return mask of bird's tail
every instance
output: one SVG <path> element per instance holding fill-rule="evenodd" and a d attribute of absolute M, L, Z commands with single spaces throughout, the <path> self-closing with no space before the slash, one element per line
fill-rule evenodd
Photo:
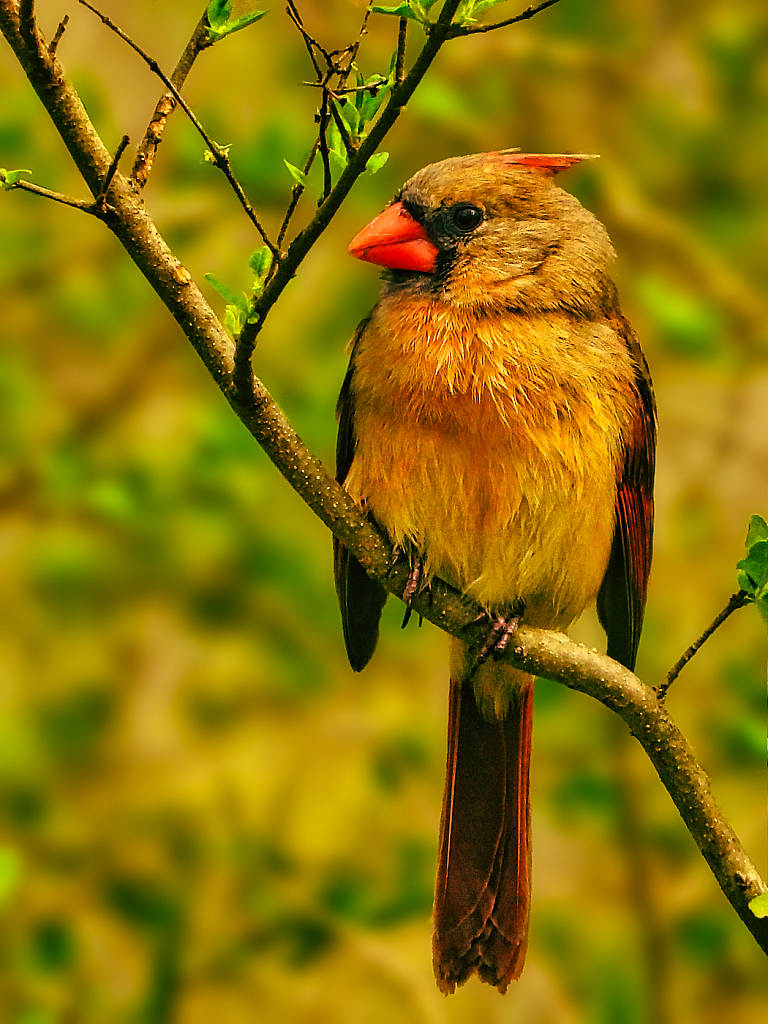
<path fill-rule="evenodd" d="M 528 940 L 531 866 L 529 784 L 533 702 L 533 678 L 502 663 L 488 661 L 470 681 L 464 657 L 461 667 L 453 666 L 450 693 L 447 770 L 440 834 L 439 860 L 434 909 L 433 962 L 439 988 L 448 994 L 476 972 L 482 980 L 503 991 L 522 972 Z M 479 711 L 475 690 L 486 713 Z"/>

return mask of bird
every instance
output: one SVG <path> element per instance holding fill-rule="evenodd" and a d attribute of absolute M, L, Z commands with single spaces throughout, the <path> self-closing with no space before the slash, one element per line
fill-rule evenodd
<path fill-rule="evenodd" d="M 481 650 L 451 637 L 447 759 L 433 916 L 433 963 L 438 988 L 449 994 L 474 975 L 503 992 L 522 971 L 527 949 L 531 898 L 531 835 L 529 791 L 534 679 L 500 657 L 519 624 L 562 631 L 595 602 L 611 657 L 634 669 L 646 599 L 652 547 L 656 412 L 650 373 L 634 332 L 622 311 L 610 271 L 615 255 L 605 227 L 572 195 L 553 182 L 556 175 L 589 157 L 583 154 L 531 154 L 509 149 L 442 160 L 420 169 L 349 245 L 350 255 L 384 268 L 379 300 L 355 333 L 338 403 L 337 480 L 410 565 L 407 600 L 437 576 L 475 600 L 488 614 L 488 639 Z M 374 654 L 386 592 L 338 539 L 334 540 L 334 572 L 350 667 L 360 672 Z"/>

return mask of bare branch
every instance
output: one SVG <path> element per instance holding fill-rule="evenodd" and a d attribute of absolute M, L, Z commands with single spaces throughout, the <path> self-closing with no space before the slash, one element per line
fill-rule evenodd
<path fill-rule="evenodd" d="M 65 15 L 59 24 L 53 37 L 48 47 L 48 51 L 51 56 L 54 56 L 63 35 L 69 22 L 69 15 Z"/>
<path fill-rule="evenodd" d="M 454 25 L 449 32 L 449 38 L 453 38 L 475 34 L 490 32 L 514 24 L 531 19 L 539 13 L 559 2 L 559 0 L 544 0 L 544 2 L 529 7 L 519 15 L 495 23 L 470 26 Z"/>
<path fill-rule="evenodd" d="M 328 106 L 331 102 L 327 90 L 327 81 L 323 81 L 323 94 L 319 117 L 319 129 L 318 136 L 320 153 L 323 166 L 323 185 L 318 205 L 321 205 L 332 190 L 332 179 L 329 150 L 327 136 L 327 128 L 329 120 Z"/>
<path fill-rule="evenodd" d="M 131 173 L 131 178 L 137 188 L 141 190 L 147 182 L 166 123 L 177 103 L 172 91 L 166 91 L 158 102 L 143 139 L 138 148 Z M 180 91 L 198 55 L 213 44 L 209 31 L 206 8 L 182 54 L 171 76 L 171 81 L 176 89 Z"/>
<path fill-rule="evenodd" d="M 303 21 L 293 0 L 287 0 L 287 12 L 290 18 L 294 23 L 301 35 L 305 43 L 311 61 L 316 73 L 318 82 L 322 81 L 324 76 L 315 58 L 314 53 L 315 48 L 321 53 L 325 60 L 327 67 L 332 64 L 330 53 L 323 48 L 319 42 L 307 33 L 303 25 Z"/>
<path fill-rule="evenodd" d="M 404 77 L 405 55 L 407 41 L 408 19 L 404 18 L 400 18 L 399 22 L 397 52 L 395 66 L 395 84 L 398 85 L 402 82 Z"/>
<path fill-rule="evenodd" d="M 357 55 L 364 36 L 367 32 L 367 24 L 372 12 L 373 0 L 369 0 L 369 3 L 366 9 L 358 36 L 354 43 L 348 49 L 349 59 L 347 65 L 346 70 L 341 72 L 337 91 L 342 89 L 346 84 L 347 79 L 357 58 Z"/>
<path fill-rule="evenodd" d="M 291 196 L 291 200 L 286 212 L 278 234 L 276 245 L 280 249 L 288 228 L 291 219 L 301 197 L 305 189 L 304 185 L 298 183 L 293 186 Z M 318 137 L 315 141 L 302 171 L 305 176 L 309 173 L 319 150 L 320 141 Z M 276 270 L 276 264 L 273 264 L 272 271 Z"/>
<path fill-rule="evenodd" d="M 217 144 L 207 132 L 171 80 L 164 73 L 156 60 L 149 55 L 109 18 L 85 0 L 77 0 L 80 4 L 92 11 L 107 27 L 127 43 L 147 64 L 150 68 L 165 84 L 205 142 L 211 155 L 211 160 L 225 175 L 247 215 L 276 259 L 279 254 L 260 222 L 256 213 L 233 172 L 226 148 Z"/>
<path fill-rule="evenodd" d="M 93 201 L 83 201 L 74 199 L 65 195 L 25 181 L 18 181 L 5 187 L 8 191 L 15 190 L 25 191 L 70 207 L 97 217 L 101 218 L 102 212 Z"/>
<path fill-rule="evenodd" d="M 656 690 L 659 701 L 663 702 L 671 685 L 685 666 L 692 658 L 704 643 L 726 620 L 735 610 L 744 606 L 752 601 L 751 596 L 741 589 L 729 599 L 726 606 L 715 618 L 702 634 L 684 653 L 671 669 L 664 682 L 659 685 Z"/>
<path fill-rule="evenodd" d="M 130 139 L 127 135 L 123 135 L 108 169 L 100 192 L 95 200 L 95 204 L 102 212 L 106 212 L 106 198 L 118 167 L 119 162 L 125 150 L 130 143 Z"/>

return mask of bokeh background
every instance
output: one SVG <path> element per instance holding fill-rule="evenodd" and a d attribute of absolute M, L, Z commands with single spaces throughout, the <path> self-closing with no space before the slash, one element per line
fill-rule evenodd
<path fill-rule="evenodd" d="M 346 665 L 332 582 L 329 536 L 274 470 L 222 399 L 173 321 L 104 227 L 80 214 L 17 191 L 0 196 L 0 1015 L 7 1024 L 321 1024 L 493 1024 L 752 1024 L 766 1019 L 767 963 L 724 899 L 639 747 L 603 707 L 554 683 L 538 683 L 533 766 L 534 899 L 529 964 L 505 997 L 474 981 L 447 1000 L 435 990 L 430 963 L 430 916 L 444 760 L 447 678 L 444 638 L 430 624 L 400 632 L 401 607 L 390 603 L 376 660 L 358 677 Z M 608 225 L 619 254 L 616 271 L 625 311 L 635 325 L 654 373 L 660 417 L 656 553 L 638 674 L 654 684 L 731 596 L 750 513 L 766 513 L 768 465 L 768 301 L 765 291 L 768 145 L 768 14 L 763 0 L 566 0 L 528 23 L 449 45 L 385 145 L 391 157 L 379 175 L 362 179 L 275 309 L 256 351 L 255 368 L 312 449 L 332 465 L 335 397 L 345 369 L 345 344 L 377 295 L 376 271 L 345 256 L 348 240 L 420 165 L 446 156 L 498 148 L 602 154 L 561 179 Z M 217 141 L 230 144 L 235 171 L 274 232 L 292 184 L 282 159 L 301 164 L 311 144 L 317 92 L 298 84 L 314 77 L 301 41 L 278 3 L 262 22 L 202 55 L 185 93 Z M 758 868 L 765 873 L 765 628 L 752 608 L 731 618 L 676 682 L 668 703 L 713 779 L 716 794 Z M 173 116 L 145 200 L 175 252 L 198 281 L 210 271 L 236 289 L 249 287 L 247 257 L 259 242 L 187 122 Z M 39 0 L 39 23 L 49 39 L 64 13 L 72 17 L 58 53 L 108 146 L 140 138 L 161 90 L 139 59 L 73 0 Z M 83 197 L 84 188 L 6 44 L 0 45 L 0 165 L 30 169 L 34 182 Z M 202 0 L 102 2 L 102 8 L 170 70 L 203 9 Z M 353 39 L 365 6 L 350 0 L 303 0 L 305 21 L 329 49 Z M 359 56 L 363 73 L 387 72 L 396 21 L 374 17 Z M 595 646 L 603 639 L 589 615 L 572 634 Z"/>

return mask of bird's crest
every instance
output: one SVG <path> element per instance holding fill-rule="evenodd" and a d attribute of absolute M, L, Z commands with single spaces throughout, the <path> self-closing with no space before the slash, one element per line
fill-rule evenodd
<path fill-rule="evenodd" d="M 561 171 L 566 170 L 580 162 L 600 158 L 595 154 L 537 154 L 523 153 L 516 149 L 507 149 L 493 154 L 497 159 L 507 164 L 521 165 L 531 167 L 547 177 L 553 177 Z"/>

